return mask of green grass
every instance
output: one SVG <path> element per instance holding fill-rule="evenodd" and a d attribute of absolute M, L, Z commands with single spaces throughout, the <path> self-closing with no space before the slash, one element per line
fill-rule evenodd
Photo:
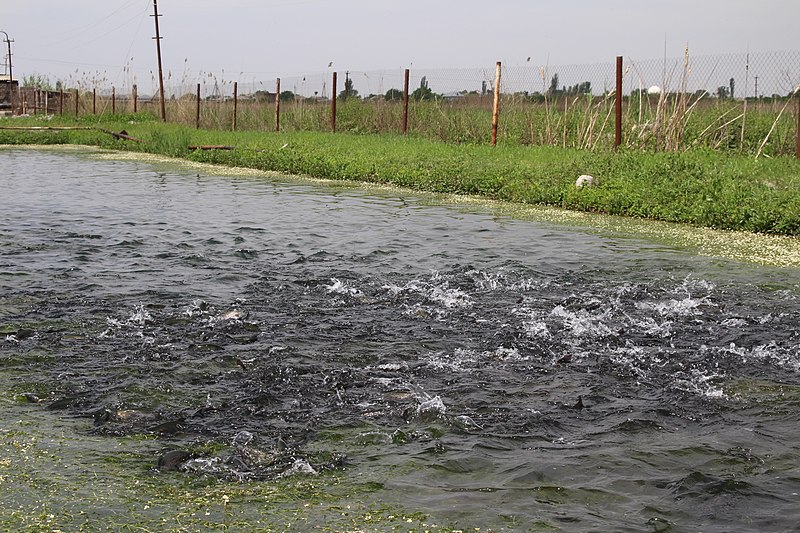
<path fill-rule="evenodd" d="M 82 117 L 76 124 L 93 124 L 117 131 L 123 129 L 145 143 L 118 140 L 97 130 L 46 131 L 0 130 L 0 144 L 87 144 L 113 149 L 145 152 L 185 158 L 193 161 L 326 178 L 381 183 L 440 193 L 460 193 L 525 204 L 543 204 L 574 210 L 686 223 L 714 228 L 787 235 L 800 235 L 800 162 L 793 157 L 760 158 L 697 148 L 686 152 L 660 152 L 626 149 L 619 152 L 546 146 L 456 144 L 434 141 L 416 136 L 336 134 L 316 132 L 274 132 L 200 130 L 173 124 L 164 124 L 151 117 L 126 115 L 97 123 L 97 117 Z M 597 187 L 576 189 L 575 180 L 580 174 L 591 174 L 600 180 Z M 236 150 L 188 151 L 188 145 L 232 145 Z M 2 125 L 44 125 L 34 118 L 0 120 Z M 46 125 L 75 124 L 74 120 L 54 118 Z"/>

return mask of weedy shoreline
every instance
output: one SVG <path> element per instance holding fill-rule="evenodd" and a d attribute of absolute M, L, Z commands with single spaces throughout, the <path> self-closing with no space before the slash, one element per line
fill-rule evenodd
<path fill-rule="evenodd" d="M 681 152 L 654 152 L 638 150 L 594 151 L 548 146 L 491 146 L 467 144 L 450 144 L 413 137 L 310 132 L 284 132 L 196 130 L 185 126 L 161 123 L 151 115 L 136 114 L 110 117 L 54 118 L 46 123 L 47 128 L 93 126 L 88 129 L 1 129 L 5 127 L 43 126 L 42 118 L 0 119 L 0 144 L 75 144 L 176 157 L 197 162 L 293 174 L 336 180 L 347 180 L 399 186 L 427 192 L 464 194 L 528 205 L 546 205 L 572 210 L 688 224 L 710 228 L 792 236 L 800 235 L 800 161 L 790 156 L 757 159 L 742 155 L 698 149 Z M 576 188 L 575 181 L 582 173 L 596 177 L 596 186 Z M 115 131 L 135 140 L 108 134 Z"/>

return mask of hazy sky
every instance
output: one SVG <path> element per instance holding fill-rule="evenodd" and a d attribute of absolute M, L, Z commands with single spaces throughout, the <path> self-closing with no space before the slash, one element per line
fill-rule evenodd
<path fill-rule="evenodd" d="M 493 66 L 499 59 L 507 65 L 522 65 L 530 56 L 535 64 L 567 65 L 612 62 L 616 54 L 637 59 L 655 59 L 664 56 L 665 42 L 669 57 L 681 56 L 687 43 L 694 55 L 799 49 L 800 0 L 548 0 L 438 0 L 158 0 L 165 67 L 175 78 L 225 70 L 227 77 L 262 80 L 326 72 L 331 61 L 335 70 L 359 71 L 385 69 Z M 153 0 L 1 0 L 0 27 L 12 37 L 14 78 L 39 72 L 53 80 L 98 77 L 120 85 L 133 77 L 150 80 L 156 61 L 152 12 Z"/>

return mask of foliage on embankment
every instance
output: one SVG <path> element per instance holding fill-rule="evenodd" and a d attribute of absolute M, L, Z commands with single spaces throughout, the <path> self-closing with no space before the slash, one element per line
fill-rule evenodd
<path fill-rule="evenodd" d="M 791 157 L 760 159 L 697 149 L 685 152 L 590 151 L 544 146 L 515 146 L 453 145 L 413 137 L 339 134 L 312 132 L 285 133 L 208 131 L 161 123 L 150 117 L 125 115 L 98 124 L 96 117 L 70 122 L 13 119 L 0 121 L 0 126 L 81 124 L 122 131 L 145 142 L 117 139 L 96 129 L 76 130 L 0 130 L 0 144 L 87 144 L 111 149 L 146 152 L 184 158 L 194 161 L 327 178 L 383 183 L 435 192 L 472 194 L 512 202 L 553 205 L 567 209 L 655 219 L 726 229 L 789 235 L 800 235 L 800 162 Z M 583 173 L 597 177 L 598 186 L 577 189 L 575 179 Z M 235 146 L 235 150 L 189 150 L 188 146 L 215 145 Z"/>

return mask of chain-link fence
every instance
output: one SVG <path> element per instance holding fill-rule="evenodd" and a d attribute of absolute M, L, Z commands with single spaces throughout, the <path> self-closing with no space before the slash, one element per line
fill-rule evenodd
<path fill-rule="evenodd" d="M 332 97 L 336 94 L 336 131 L 354 133 L 402 133 L 405 124 L 410 135 L 456 143 L 489 143 L 492 131 L 495 64 L 480 69 L 409 69 L 408 112 L 405 106 L 405 69 L 370 71 L 338 71 L 334 89 L 334 67 L 322 72 L 281 77 L 279 92 L 275 80 L 238 79 L 225 73 L 165 74 L 168 121 L 197 126 L 205 128 L 275 131 L 278 119 L 281 131 L 331 131 L 333 122 Z M 800 51 L 767 52 L 694 57 L 687 52 L 683 57 L 648 60 L 626 57 L 623 61 L 623 145 L 654 150 L 683 150 L 698 146 L 772 155 L 793 154 L 797 148 L 798 106 L 793 98 L 800 84 Z M 615 145 L 615 109 L 616 65 L 612 58 L 608 63 L 581 65 L 547 65 L 529 61 L 522 65 L 502 66 L 498 139 L 501 144 L 552 145 L 585 149 L 609 149 Z M 59 112 L 98 113 L 144 110 L 159 114 L 158 83 L 154 74 L 138 85 L 137 96 L 133 98 L 133 80 L 112 91 L 105 78 L 67 82 L 71 87 Z M 276 113 L 275 98 L 280 99 L 280 118 Z"/>

